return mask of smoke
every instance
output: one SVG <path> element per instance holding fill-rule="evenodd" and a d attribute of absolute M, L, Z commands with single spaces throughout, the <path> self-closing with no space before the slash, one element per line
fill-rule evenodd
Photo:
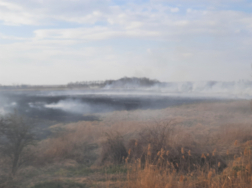
<path fill-rule="evenodd" d="M 131 78 L 124 78 L 116 81 L 106 81 L 101 84 L 96 85 L 88 87 L 83 87 L 83 89 L 71 89 L 63 91 L 43 91 L 36 94 L 38 96 L 69 96 L 98 95 L 117 96 L 122 95 L 133 96 L 137 95 L 174 96 L 197 97 L 224 98 L 237 98 L 250 99 L 252 96 L 252 82 L 244 80 L 233 82 L 219 82 L 215 81 L 197 82 L 161 82 L 154 80 Z M 80 86 L 76 88 L 81 88 L 81 84 Z"/>
<path fill-rule="evenodd" d="M 139 92 L 146 91 L 151 93 L 149 94 L 160 95 L 158 94 L 165 95 L 176 95 L 180 96 L 182 95 L 186 96 L 203 97 L 210 97 L 233 98 L 252 98 L 252 82 L 250 81 L 241 80 L 236 82 L 218 82 L 214 81 L 200 82 L 162 82 L 156 83 L 148 87 L 143 87 L 141 84 L 135 83 L 133 85 L 125 84 L 119 85 L 119 82 L 116 86 L 112 85 L 108 85 L 103 88 L 108 91 L 115 89 L 119 89 L 127 91 L 127 90 L 131 89 L 135 92 Z"/>
<path fill-rule="evenodd" d="M 162 85 L 158 85 L 156 86 L 164 92 L 171 93 L 189 94 L 197 96 L 223 97 L 230 98 L 248 98 L 252 97 L 252 82 L 248 81 L 228 82 L 221 82 L 209 81 L 207 82 L 192 82 L 170 83 L 165 83 Z"/>
<path fill-rule="evenodd" d="M 0 109 L 0 115 L 4 115 L 8 113 L 6 111 L 2 106 Z"/>
<path fill-rule="evenodd" d="M 44 107 L 47 108 L 57 109 L 73 113 L 77 113 L 81 114 L 90 113 L 91 111 L 91 107 L 88 105 L 79 100 L 69 99 L 65 99 L 67 100 L 61 100 L 58 102 L 57 103 L 45 104 Z"/>
<path fill-rule="evenodd" d="M 131 79 L 128 85 L 128 79 L 123 79 L 116 82 L 110 83 L 101 88 L 90 88 L 62 90 L 55 90 L 25 91 L 20 92 L 10 91 L 8 93 L 0 92 L 0 115 L 4 115 L 15 110 L 29 117 L 33 117 L 55 121 L 63 121 L 96 120 L 99 115 L 97 113 L 125 110 L 150 109 L 155 109 L 166 108 L 170 106 L 210 100 L 229 99 L 252 99 L 252 82 L 248 81 L 228 82 L 217 82 L 213 81 L 203 82 L 161 82 L 155 81 L 151 82 L 143 78 L 140 82 L 136 79 Z M 97 117 L 90 117 L 91 114 Z"/>
<path fill-rule="evenodd" d="M 13 111 L 15 111 L 13 110 L 17 107 L 17 103 L 14 101 L 9 100 L 9 98 L 5 95 L 0 94 L 0 115 L 5 115 Z"/>
<path fill-rule="evenodd" d="M 45 103 L 44 102 L 36 101 L 34 102 L 29 102 L 28 104 L 30 108 L 39 109 L 43 109 L 45 105 Z"/>

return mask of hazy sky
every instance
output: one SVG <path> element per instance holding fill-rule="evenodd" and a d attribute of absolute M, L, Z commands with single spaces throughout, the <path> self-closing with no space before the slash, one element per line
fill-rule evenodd
<path fill-rule="evenodd" d="M 41 0 L 0 0 L 0 84 L 63 84 L 74 81 L 116 79 L 126 76 L 148 77 L 165 81 L 204 81 L 208 80 L 233 81 L 243 79 L 252 80 L 252 0 L 232 0 Z"/>

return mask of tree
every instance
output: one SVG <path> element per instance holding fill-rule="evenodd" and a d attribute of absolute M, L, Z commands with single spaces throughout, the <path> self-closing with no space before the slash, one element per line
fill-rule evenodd
<path fill-rule="evenodd" d="M 35 136 L 33 131 L 35 126 L 35 122 L 32 120 L 26 117 L 21 116 L 16 113 L 12 113 L 0 118 L 0 144 L 1 150 L 3 155 L 8 157 L 10 159 L 11 163 L 11 173 L 13 177 L 16 173 L 18 169 L 22 164 L 23 163 L 22 158 L 23 155 L 26 148 L 34 143 L 35 139 Z"/>

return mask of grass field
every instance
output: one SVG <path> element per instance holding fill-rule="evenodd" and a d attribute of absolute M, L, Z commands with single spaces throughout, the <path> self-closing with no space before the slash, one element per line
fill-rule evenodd
<path fill-rule="evenodd" d="M 217 102 L 212 103 L 206 102 L 171 107 L 159 110 L 118 111 L 99 115 L 102 121 L 82 121 L 75 123 L 55 125 L 49 128 L 56 134 L 36 143 L 36 145 L 29 148 L 34 155 L 30 161 L 22 166 L 15 177 L 9 177 L 9 160 L 1 157 L 1 187 L 50 188 L 113 187 L 142 188 L 175 188 L 179 187 L 190 188 L 227 188 L 252 187 L 252 112 L 249 100 Z"/>

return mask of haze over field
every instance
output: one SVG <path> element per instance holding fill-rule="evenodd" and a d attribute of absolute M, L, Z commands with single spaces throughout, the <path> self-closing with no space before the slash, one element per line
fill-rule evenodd
<path fill-rule="evenodd" d="M 231 82 L 216 82 L 212 81 L 208 82 L 161 82 L 157 80 L 153 80 L 146 78 L 129 78 L 125 77 L 118 80 L 97 81 L 89 82 L 80 82 L 70 83 L 66 85 L 50 86 L 36 86 L 28 85 L 0 86 L 0 114 L 4 115 L 15 110 L 24 115 L 34 118 L 59 122 L 67 122 L 85 120 L 93 121 L 99 119 L 98 113 L 103 113 L 126 110 L 129 111 L 141 109 L 162 109 L 173 106 L 203 102 L 224 101 L 238 99 L 250 99 L 252 96 L 252 82 L 247 81 Z"/>
<path fill-rule="evenodd" d="M 252 0 L 22 0 L 0 0 L 0 188 L 163 188 L 252 188 L 252 20 Z"/>

